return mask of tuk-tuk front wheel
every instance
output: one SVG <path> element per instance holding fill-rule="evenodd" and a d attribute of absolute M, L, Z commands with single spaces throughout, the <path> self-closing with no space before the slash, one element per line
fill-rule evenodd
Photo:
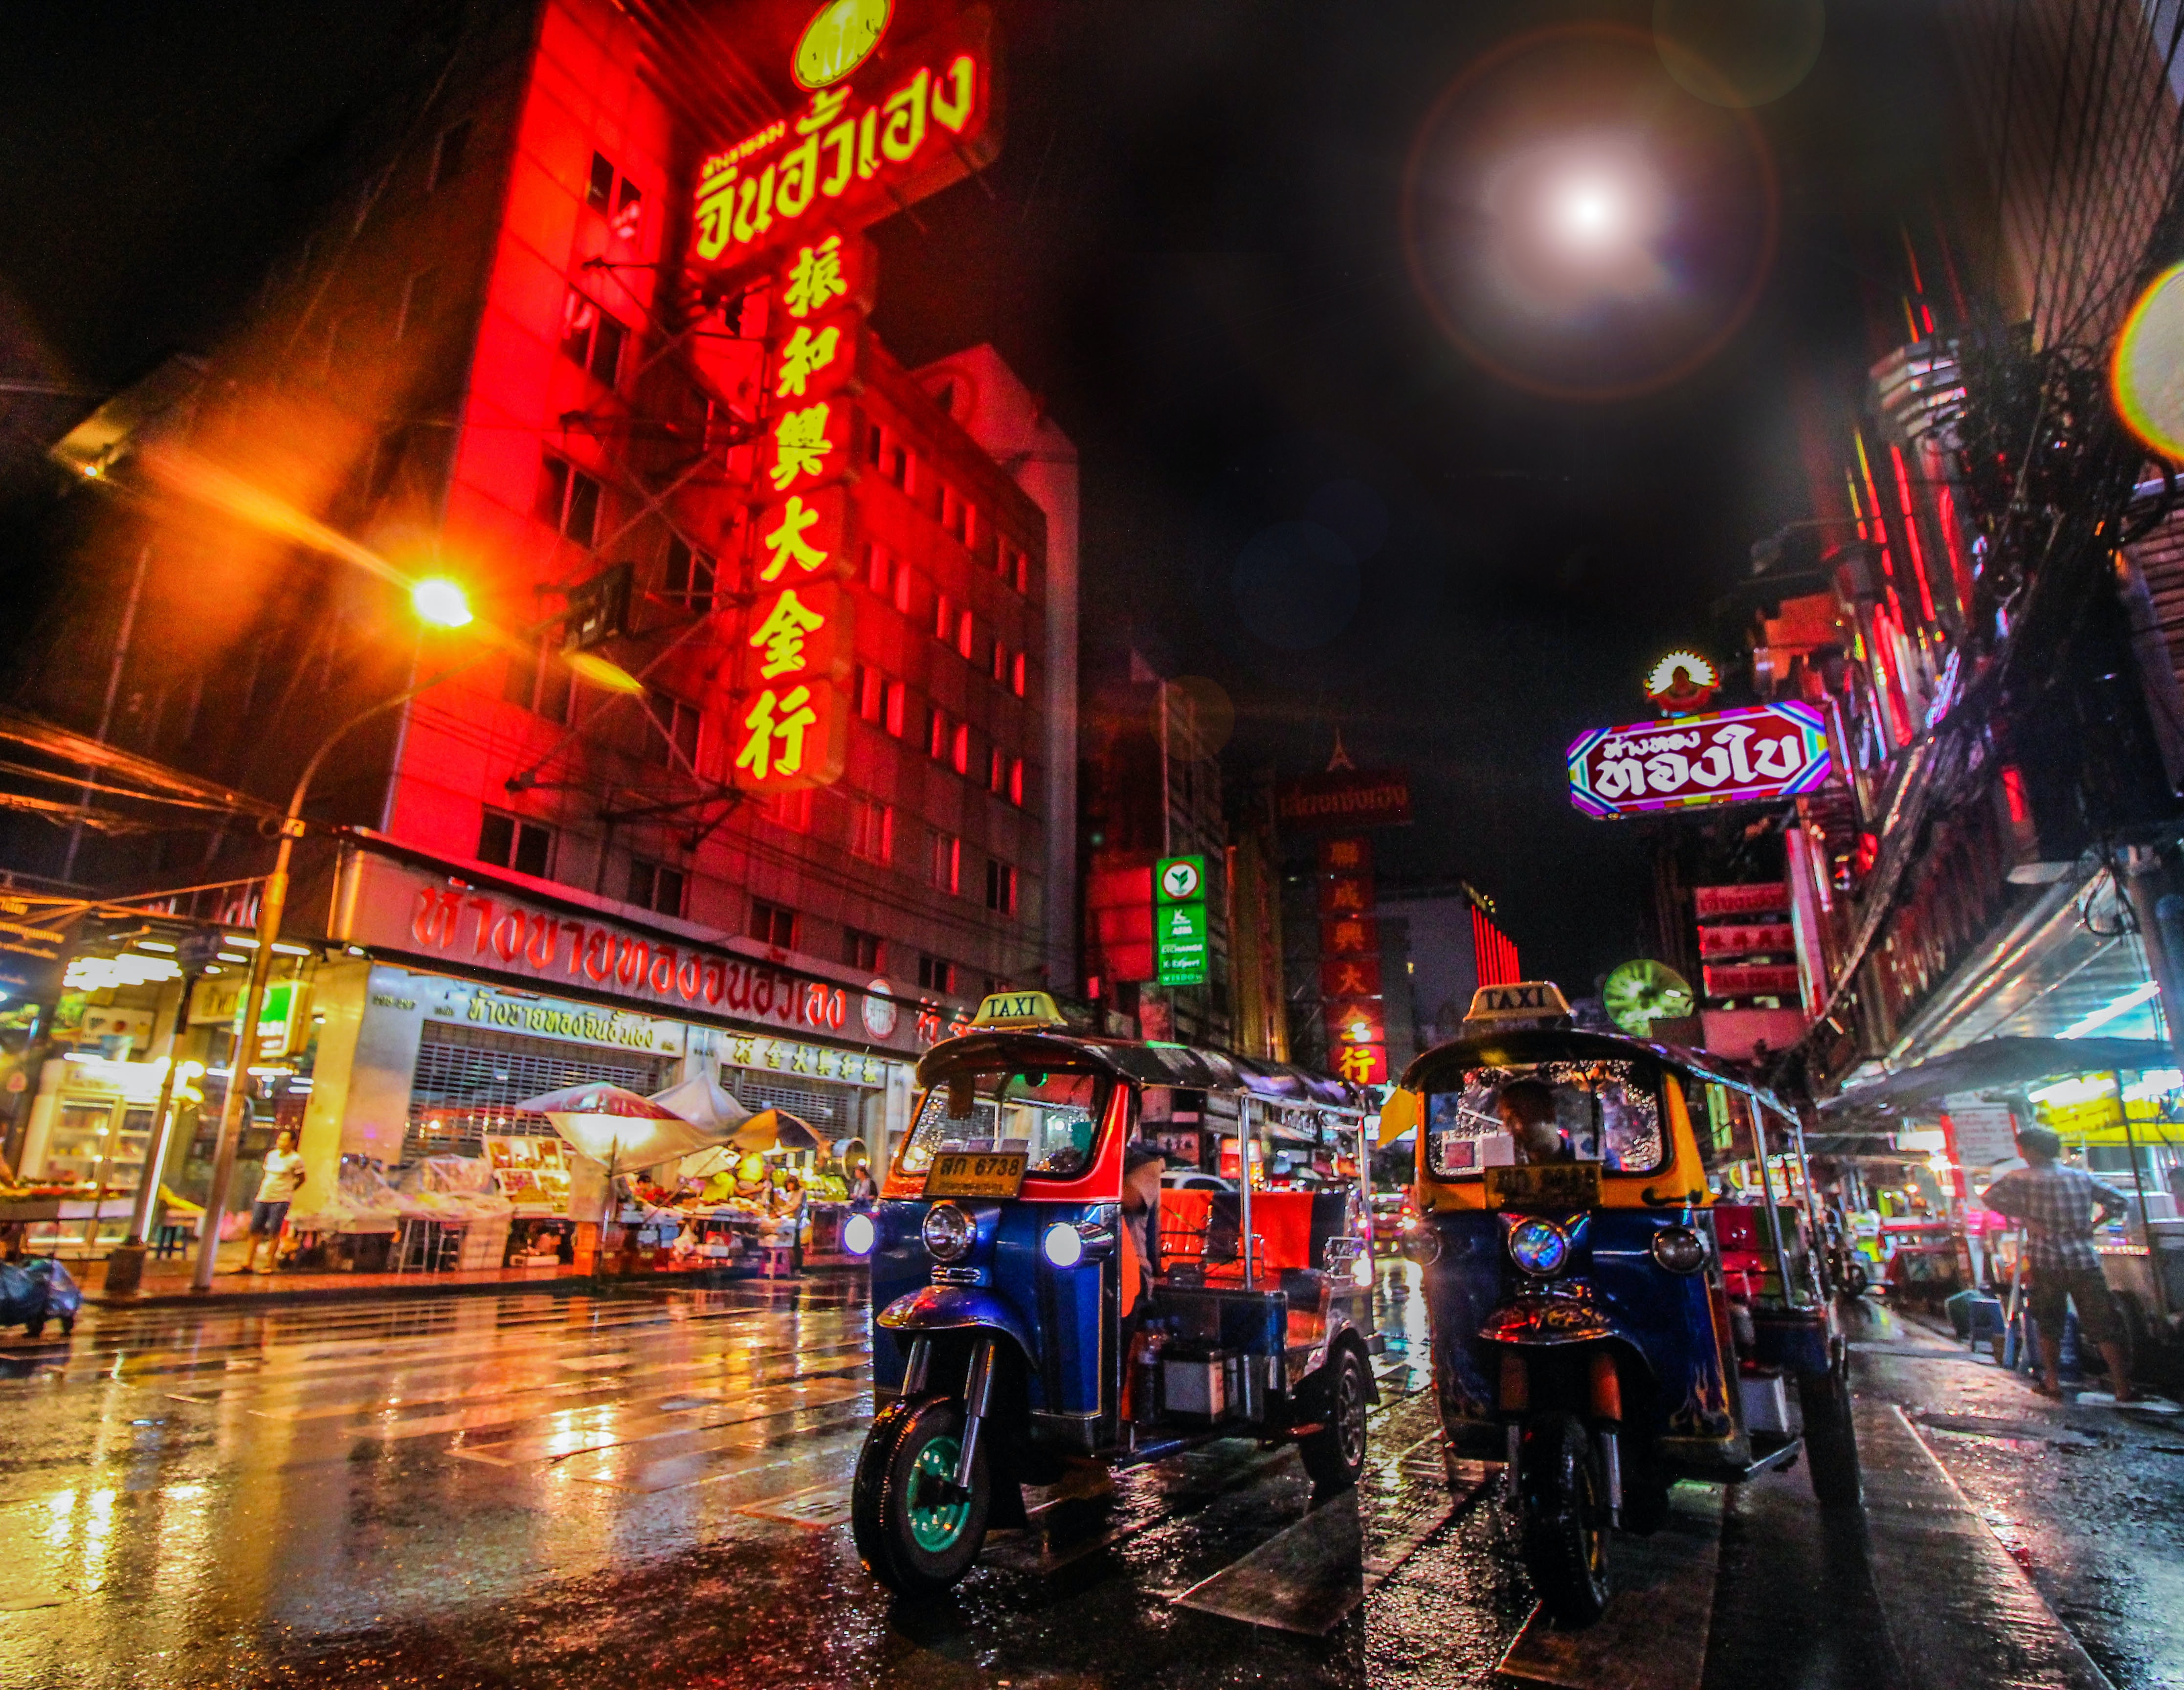
<path fill-rule="evenodd" d="M 876 1578 L 900 1595 L 927 1595 L 946 1590 L 967 1573 L 983 1544 L 991 1501 L 990 1472 L 983 1441 L 974 1457 L 967 1488 L 954 1482 L 961 1461 L 964 1419 L 961 1405 L 953 1398 L 937 1397 L 894 1405 L 874 1423 L 860 1459 L 852 1496 L 852 1527 L 861 1559 Z"/>
<path fill-rule="evenodd" d="M 1372 1388 L 1364 1360 L 1356 1349 L 1345 1343 L 1329 1363 L 1323 1406 L 1324 1419 L 1319 1430 L 1301 1437 L 1298 1449 L 1318 1493 L 1332 1496 L 1353 1487 L 1362 1476 L 1366 1461 L 1368 1413 Z"/>
<path fill-rule="evenodd" d="M 1518 1463 L 1523 1558 L 1536 1593 L 1557 1624 L 1571 1630 L 1591 1625 L 1603 1611 L 1609 1592 L 1607 1556 L 1608 1516 L 1604 1490 L 1585 1424 L 1574 1414 L 1552 1411 L 1536 1416 L 1524 1427 Z"/>

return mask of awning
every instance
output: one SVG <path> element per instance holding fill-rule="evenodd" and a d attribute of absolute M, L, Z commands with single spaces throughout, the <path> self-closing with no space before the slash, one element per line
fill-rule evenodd
<path fill-rule="evenodd" d="M 1819 1106 L 1819 1131 L 1828 1135 L 1875 1135 L 1892 1132 L 1916 1119 L 1927 1118 L 1949 1097 L 2029 1086 L 2081 1074 L 2113 1072 L 2137 1073 L 2171 1067 L 2174 1061 L 2168 1043 L 2155 1040 L 2099 1037 L 2070 1038 L 1998 1037 L 1962 1046 L 1884 1079 L 1852 1088 Z"/>

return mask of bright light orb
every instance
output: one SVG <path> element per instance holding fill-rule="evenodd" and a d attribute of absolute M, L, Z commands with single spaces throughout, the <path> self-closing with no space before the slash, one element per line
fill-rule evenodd
<path fill-rule="evenodd" d="M 1606 185 L 1591 181 L 1580 181 L 1568 185 L 1560 193 L 1555 207 L 1557 228 L 1572 245 L 1591 248 L 1598 246 L 1617 236 L 1624 221 L 1617 198 Z"/>
<path fill-rule="evenodd" d="M 452 629 L 468 626 L 475 618 L 465 593 L 459 583 L 442 577 L 419 581 L 412 587 L 411 600 L 414 613 L 427 626 Z"/>

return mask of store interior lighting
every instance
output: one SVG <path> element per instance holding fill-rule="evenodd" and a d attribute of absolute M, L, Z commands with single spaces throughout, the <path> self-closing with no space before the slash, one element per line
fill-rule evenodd
<path fill-rule="evenodd" d="M 2160 990 L 2157 982 L 2147 982 L 2117 998 L 2103 1008 L 2087 1015 L 2062 1031 L 2058 1036 L 2065 1039 L 2084 1037 L 2105 1026 L 2156 996 Z"/>
<path fill-rule="evenodd" d="M 72 960 L 64 973 L 63 985 L 69 990 L 97 990 L 118 986 L 136 985 L 178 978 L 182 971 L 171 958 L 126 952 L 114 957 L 83 956 Z"/>

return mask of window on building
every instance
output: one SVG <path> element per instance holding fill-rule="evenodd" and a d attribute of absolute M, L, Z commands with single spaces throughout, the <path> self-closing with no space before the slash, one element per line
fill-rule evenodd
<path fill-rule="evenodd" d="M 885 676 L 872 666 L 856 665 L 853 673 L 853 689 L 859 717 L 865 721 L 878 723 L 883 719 L 885 709 L 887 683 Z"/>
<path fill-rule="evenodd" d="M 996 639 L 991 650 L 991 678 L 998 684 L 1006 684 L 1009 664 L 1009 655 L 1006 646 Z"/>
<path fill-rule="evenodd" d="M 617 383 L 629 335 L 627 327 L 580 292 L 571 290 L 566 298 L 561 350 L 572 361 L 585 368 L 594 379 L 612 388 Z"/>
<path fill-rule="evenodd" d="M 957 723 L 954 728 L 951 738 L 950 761 L 956 772 L 967 777 L 971 766 L 971 733 L 967 723 Z"/>
<path fill-rule="evenodd" d="M 1017 878 L 1016 867 L 996 858 L 989 858 L 987 863 L 985 901 L 987 909 L 1012 917 L 1017 912 Z"/>
<path fill-rule="evenodd" d="M 902 739 L 906 733 L 908 706 L 908 689 L 905 682 L 891 681 L 888 683 L 884 724 L 886 731 L 894 737 Z"/>
<path fill-rule="evenodd" d="M 894 831 L 894 806 L 870 797 L 859 797 L 854 803 L 851 849 L 855 856 L 882 864 L 892 862 Z"/>
<path fill-rule="evenodd" d="M 554 836 L 551 829 L 501 812 L 487 809 L 482 823 L 477 856 L 481 861 L 543 878 L 549 875 Z"/>
<path fill-rule="evenodd" d="M 1004 544 L 997 548 L 997 571 L 1020 594 L 1029 595 L 1029 556 L 1023 549 Z"/>
<path fill-rule="evenodd" d="M 667 543 L 663 570 L 663 593 L 667 596 L 680 601 L 694 612 L 708 613 L 714 608 L 716 583 L 716 561 L 705 552 L 694 549 L 678 537 L 671 535 Z"/>
<path fill-rule="evenodd" d="M 460 173 L 473 131 L 473 121 L 466 117 L 441 131 L 436 143 L 428 175 L 427 192 L 434 192 L 454 180 Z"/>
<path fill-rule="evenodd" d="M 855 928 L 846 928 L 844 931 L 843 960 L 846 965 L 863 972 L 877 973 L 883 968 L 884 942 L 879 936 Z"/>
<path fill-rule="evenodd" d="M 955 965 L 950 962 L 921 953 L 918 962 L 918 983 L 921 990 L 952 996 L 955 990 Z"/>
<path fill-rule="evenodd" d="M 898 611 L 905 616 L 911 612 L 915 588 L 915 572 L 898 559 L 893 565 L 893 604 Z"/>
<path fill-rule="evenodd" d="M 894 558 L 885 547 L 873 542 L 866 546 L 865 574 L 867 587 L 874 594 L 884 598 L 890 593 L 893 584 Z"/>
<path fill-rule="evenodd" d="M 1011 759 L 1008 778 L 1007 790 L 1010 802 L 1021 808 L 1025 802 L 1026 775 L 1024 760 L 1019 757 Z"/>
<path fill-rule="evenodd" d="M 619 181 L 616 192 L 612 226 L 616 235 L 622 239 L 633 239 L 641 226 L 643 201 L 641 191 L 626 177 Z"/>
<path fill-rule="evenodd" d="M 1014 654 L 1011 662 L 1010 683 L 1011 691 L 1020 698 L 1026 696 L 1028 678 L 1028 653 L 1018 651 Z"/>
<path fill-rule="evenodd" d="M 928 878 L 933 885 L 952 895 L 961 892 L 961 840 L 956 836 L 936 829 L 932 834 Z"/>
<path fill-rule="evenodd" d="M 589 548 L 596 538 L 603 488 L 595 478 L 571 466 L 567 460 L 550 455 L 544 455 L 535 515 L 577 544 Z"/>
<path fill-rule="evenodd" d="M 506 700 L 553 722 L 565 724 L 569 721 L 574 691 L 572 674 L 565 664 L 556 660 L 552 646 L 535 646 L 529 654 L 510 657 L 504 680 L 504 696 Z"/>
<path fill-rule="evenodd" d="M 810 832 L 812 811 L 812 795 L 811 788 L 789 791 L 777 791 L 766 795 L 760 806 L 759 815 L 771 824 L 799 833 Z"/>
<path fill-rule="evenodd" d="M 949 755 L 951 745 L 947 715 L 940 708 L 933 707 L 928 719 L 928 755 L 936 761 L 943 760 Z"/>
<path fill-rule="evenodd" d="M 1001 794 L 1006 787 L 1007 760 L 1000 747 L 989 747 L 988 785 L 989 790 L 996 794 Z"/>
<path fill-rule="evenodd" d="M 687 884 L 685 872 L 658 863 L 635 858 L 631 859 L 627 901 L 649 910 L 678 918 L 683 914 Z"/>
<path fill-rule="evenodd" d="M 977 514 L 975 507 L 952 487 L 944 483 L 941 488 L 940 503 L 940 519 L 944 530 L 968 547 L 975 544 L 977 531 Z"/>
<path fill-rule="evenodd" d="M 955 644 L 959 655 L 967 661 L 973 660 L 976 649 L 976 628 L 973 613 L 967 608 L 959 612 L 955 636 Z"/>
<path fill-rule="evenodd" d="M 795 949 L 796 913 L 785 907 L 762 900 L 753 898 L 749 935 L 776 950 L 790 951 Z"/>
<path fill-rule="evenodd" d="M 948 594 L 936 594 L 933 628 L 933 637 L 940 642 L 946 643 L 953 639 L 955 630 L 955 610 Z"/>
<path fill-rule="evenodd" d="M 603 212 L 610 210 L 617 173 L 612 163 L 596 151 L 592 157 L 587 186 L 586 200 L 588 204 Z"/>
<path fill-rule="evenodd" d="M 646 736 L 647 759 L 660 763 L 695 767 L 699 748 L 701 713 L 695 706 L 665 692 L 655 690 L 649 697 L 655 732 Z"/>

